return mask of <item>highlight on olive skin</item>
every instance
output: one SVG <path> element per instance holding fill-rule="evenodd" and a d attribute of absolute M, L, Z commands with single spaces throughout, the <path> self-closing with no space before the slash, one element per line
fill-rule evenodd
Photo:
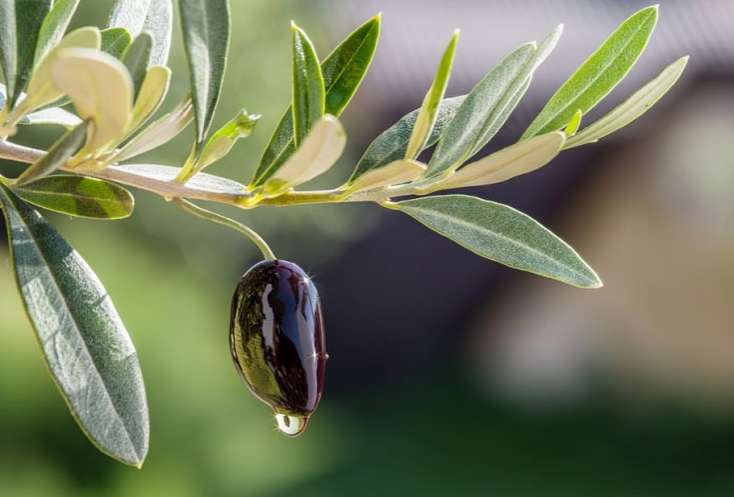
<path fill-rule="evenodd" d="M 273 409 L 278 429 L 287 436 L 296 436 L 304 432 L 310 417 L 316 409 L 322 395 L 326 360 L 325 339 L 320 301 L 316 287 L 306 273 L 296 264 L 282 260 L 265 260 L 251 267 L 242 277 L 235 290 L 232 302 L 229 340 L 232 357 L 236 368 L 254 395 Z"/>

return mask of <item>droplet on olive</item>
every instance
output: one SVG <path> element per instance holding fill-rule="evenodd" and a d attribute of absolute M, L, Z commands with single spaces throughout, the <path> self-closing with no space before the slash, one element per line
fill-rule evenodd
<path fill-rule="evenodd" d="M 233 296 L 229 340 L 235 366 L 253 394 L 273 409 L 279 431 L 294 437 L 304 431 L 309 418 L 317 407 L 322 394 L 326 359 L 325 340 L 320 302 L 316 287 L 306 273 L 296 264 L 282 260 L 267 260 L 254 265 L 242 276 Z"/>

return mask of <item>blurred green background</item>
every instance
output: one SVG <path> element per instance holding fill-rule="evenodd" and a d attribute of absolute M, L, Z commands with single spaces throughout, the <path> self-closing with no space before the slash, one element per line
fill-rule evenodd
<path fill-rule="evenodd" d="M 402 225 L 386 225 L 374 207 L 357 205 L 228 212 L 263 233 L 281 258 L 295 260 L 324 281 L 325 304 L 342 303 L 326 329 L 334 336 L 326 395 L 306 435 L 292 440 L 277 434 L 269 410 L 249 395 L 230 362 L 226 341 L 230 295 L 241 273 L 258 258 L 255 249 L 237 234 L 193 218 L 151 195 L 136 192 L 136 214 L 125 221 L 95 222 L 48 215 L 103 280 L 136 343 L 145 376 L 151 415 L 151 444 L 147 462 L 140 472 L 116 463 L 97 452 L 80 433 L 47 374 L 8 269 L 5 249 L 0 255 L 0 497 L 114 497 L 445 496 L 734 496 L 734 387 L 731 297 L 734 286 L 732 270 L 691 265 L 691 259 L 732 262 L 732 195 L 732 145 L 732 115 L 716 107 L 731 100 L 731 65 L 728 72 L 707 73 L 678 94 L 679 114 L 671 103 L 642 126 L 643 137 L 664 136 L 653 144 L 623 139 L 594 156 L 604 174 L 574 173 L 590 156 L 577 154 L 554 170 L 575 179 L 552 185 L 559 196 L 534 212 L 553 223 L 608 278 L 606 290 L 584 294 L 527 276 L 498 272 L 471 283 L 472 302 L 454 291 L 470 282 L 449 279 L 433 282 L 445 292 L 426 295 L 412 305 L 409 297 L 446 267 L 468 259 L 467 273 L 489 264 L 441 244 L 372 249 L 379 238 L 405 233 Z M 223 123 L 242 108 L 265 115 L 254 133 L 212 171 L 245 182 L 290 97 L 288 21 L 295 19 L 308 31 L 322 55 L 357 23 L 382 9 L 416 6 L 421 2 L 327 2 L 232 0 L 233 32 L 230 62 L 217 122 Z M 345 115 L 351 146 L 340 165 L 319 181 L 331 185 L 345 178 L 364 144 L 392 119 L 416 106 L 430 75 L 410 82 L 411 100 L 396 103 L 399 83 L 387 77 L 382 63 Z M 418 325 L 403 329 L 405 344 L 378 330 L 440 301 L 455 305 L 435 337 Z M 387 60 L 400 68 L 390 49 L 412 51 L 399 34 L 402 25 L 418 30 L 421 20 L 386 15 Z M 189 90 L 177 23 L 170 63 L 174 76 L 168 107 Z M 184 159 L 190 135 L 186 134 L 145 158 L 151 162 L 176 165 Z M 111 2 L 83 0 L 74 25 L 104 24 Z M 386 286 L 359 287 L 357 268 L 373 264 L 392 278 Z M 640 241 L 639 232 L 652 233 L 642 256 L 626 258 L 624 249 L 601 250 L 611 232 L 623 248 Z M 660 208 L 645 200 L 613 219 L 630 183 L 638 185 L 639 198 L 665 198 Z M 416 251 L 436 253 L 435 267 L 392 266 L 397 257 L 412 258 Z M 39 146 L 54 139 L 56 129 L 24 130 L 17 140 Z M 693 122 L 697 140 L 670 124 L 682 115 Z M 621 18 L 616 14 L 592 31 L 596 42 Z M 377 354 L 365 363 L 357 350 L 372 339 Z M 625 167 L 646 163 L 649 176 L 625 175 Z M 523 12 L 496 1 L 525 30 Z M 684 244 L 695 237 L 713 249 L 698 253 Z M 528 196 L 509 189 L 497 194 L 524 203 Z M 684 102 L 688 93 L 714 99 L 712 104 Z M 466 17 L 479 2 L 457 2 Z M 674 325 L 686 322 L 688 334 L 672 335 Z M 665 260 L 661 275 L 650 270 L 656 260 Z M 701 49 L 678 44 L 678 55 Z M 426 9 L 448 7 L 447 2 L 427 2 Z M 680 200 L 696 212 L 679 215 Z M 394 307 L 373 306 L 371 299 L 393 302 Z M 541 386 L 528 379 L 527 372 L 538 371 Z M 21 168 L 5 163 L 2 171 L 10 175 Z M 541 87 L 536 98 L 547 97 L 552 87 Z M 455 26 L 434 19 L 447 34 Z M 570 364 L 594 362 L 574 373 Z M 707 350 L 690 346 L 697 340 L 711 345 Z M 702 234 L 701 218 L 714 226 Z M 429 353 L 420 348 L 423 340 L 432 342 Z M 703 12 L 715 16 L 714 1 Z M 476 80 L 488 66 L 475 67 Z M 532 184 L 541 186 L 554 171 Z M 665 238 L 667 225 L 677 236 Z M 689 175 L 694 163 L 700 175 Z M 356 295 L 344 301 L 352 286 Z"/>

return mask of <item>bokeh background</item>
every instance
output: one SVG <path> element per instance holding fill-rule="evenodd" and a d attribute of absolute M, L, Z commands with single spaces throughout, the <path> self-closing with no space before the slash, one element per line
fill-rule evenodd
<path fill-rule="evenodd" d="M 625 82 L 586 119 L 591 121 L 681 55 L 691 54 L 690 66 L 675 89 L 639 122 L 601 143 L 568 151 L 542 170 L 500 185 L 476 189 L 476 195 L 506 202 L 535 216 L 576 247 L 606 281 L 603 290 L 584 291 L 505 269 L 475 256 L 399 215 L 368 204 L 227 212 L 262 232 L 280 257 L 298 262 L 314 276 L 324 300 L 330 355 L 325 399 L 305 436 L 289 440 L 276 433 L 269 410 L 250 396 L 231 366 L 226 341 L 230 295 L 241 273 L 258 258 L 255 249 L 240 235 L 191 217 L 151 195 L 138 192 L 136 214 L 126 221 L 96 222 L 50 215 L 54 223 L 97 271 L 126 322 L 140 355 L 150 403 L 152 436 L 147 465 L 140 471 L 122 466 L 98 453 L 79 432 L 46 372 L 14 286 L 4 246 L 0 254 L 0 496 L 123 497 L 437 496 L 721 497 L 734 495 L 734 5 L 731 0 L 662 0 L 660 22 L 648 50 Z M 265 115 L 255 132 L 211 171 L 246 181 L 289 98 L 289 19 L 295 19 L 309 32 L 322 57 L 357 24 L 383 10 L 383 35 L 373 68 L 344 117 L 351 143 L 344 159 L 317 186 L 341 182 L 371 138 L 420 103 L 443 46 L 454 27 L 464 28 L 449 94 L 463 94 L 514 45 L 542 37 L 559 22 L 565 23 L 565 38 L 537 74 L 528 95 L 487 152 L 515 140 L 549 96 L 617 24 L 645 3 L 609 0 L 398 0 L 232 0 L 233 34 L 229 68 L 217 122 L 224 122 L 242 108 Z M 186 68 L 177 27 L 171 61 L 175 76 L 169 106 L 187 91 Z M 75 25 L 104 24 L 111 1 L 83 0 Z M 146 161 L 176 165 L 184 159 L 190 134 L 147 156 Z M 51 142 L 57 130 L 23 131 L 18 140 L 39 146 Z M 4 174 L 18 173 L 19 166 L 4 163 Z"/>

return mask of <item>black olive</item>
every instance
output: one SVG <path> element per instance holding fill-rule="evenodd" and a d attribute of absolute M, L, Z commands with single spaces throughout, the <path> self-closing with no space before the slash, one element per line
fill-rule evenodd
<path fill-rule="evenodd" d="M 317 407 L 322 393 L 326 360 L 325 339 L 320 303 L 317 289 L 306 273 L 296 264 L 282 260 L 267 260 L 254 265 L 242 276 L 233 296 L 230 329 L 230 347 L 235 366 L 253 394 L 273 409 L 279 429 L 286 434 L 294 436 L 303 432 L 309 418 Z"/>

